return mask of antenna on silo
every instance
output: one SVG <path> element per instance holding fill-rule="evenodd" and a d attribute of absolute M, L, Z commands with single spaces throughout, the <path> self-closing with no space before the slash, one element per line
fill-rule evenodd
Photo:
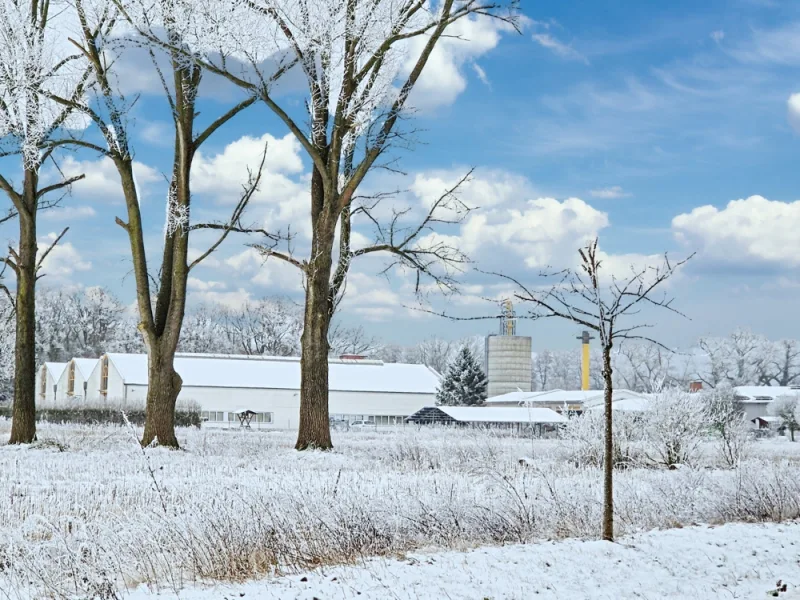
<path fill-rule="evenodd" d="M 516 336 L 516 324 L 517 320 L 511 299 L 504 299 L 501 303 L 500 334 L 506 336 Z"/>

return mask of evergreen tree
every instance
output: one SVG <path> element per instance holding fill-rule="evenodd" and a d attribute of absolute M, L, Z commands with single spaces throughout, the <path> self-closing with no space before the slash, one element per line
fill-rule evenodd
<path fill-rule="evenodd" d="M 457 357 L 450 365 L 446 374 L 442 380 L 437 395 L 437 405 L 454 406 L 477 406 L 482 405 L 487 395 L 487 378 L 469 348 L 465 345 L 460 351 Z"/>

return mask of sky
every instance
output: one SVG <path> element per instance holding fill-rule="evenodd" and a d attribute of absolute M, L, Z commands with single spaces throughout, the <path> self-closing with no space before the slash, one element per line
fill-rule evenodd
<path fill-rule="evenodd" d="M 683 314 L 648 312 L 633 318 L 655 326 L 650 333 L 668 346 L 688 346 L 700 335 L 723 335 L 743 326 L 775 339 L 800 336 L 796 309 L 800 292 L 800 74 L 800 3 L 774 0 L 710 0 L 706 2 L 522 2 L 521 34 L 488 19 L 471 20 L 437 50 L 412 97 L 416 112 L 403 126 L 413 131 L 410 147 L 393 152 L 395 171 L 375 171 L 364 184 L 364 193 L 403 190 L 393 202 L 417 214 L 473 168 L 473 179 L 459 189 L 461 199 L 473 209 L 461 225 L 443 225 L 436 233 L 468 254 L 474 263 L 462 274 L 461 296 L 428 295 L 424 306 L 461 318 L 491 317 L 499 312 L 496 301 L 515 290 L 496 271 L 532 286 L 542 286 L 541 269 L 575 266 L 579 246 L 598 236 L 607 271 L 623 277 L 630 267 L 658 263 L 665 252 L 675 261 L 697 253 L 665 289 Z M 192 177 L 194 219 L 224 220 L 266 144 L 267 159 L 260 189 L 248 210 L 249 222 L 271 228 L 293 227 L 301 254 L 309 234 L 309 162 L 297 141 L 265 107 L 255 105 L 213 136 L 197 156 Z M 102 285 L 132 303 L 134 290 L 127 238 L 113 220 L 125 213 L 114 166 L 87 152 L 72 152 L 57 159 L 63 174 L 87 174 L 58 208 L 42 214 L 39 227 L 41 246 L 68 225 L 69 232 L 47 261 L 43 286 L 71 288 Z M 410 344 L 433 334 L 450 338 L 496 331 L 495 320 L 452 320 L 416 310 L 413 275 L 392 269 L 382 276 L 386 261 L 377 257 L 354 262 L 338 319 L 388 341 Z M 130 52 L 118 66 L 124 88 L 140 95 L 130 114 L 148 243 L 155 262 L 163 230 L 166 178 L 171 162 L 172 126 L 160 86 L 147 56 Z M 260 240 L 231 236 L 217 253 L 191 273 L 189 303 L 220 302 L 232 306 L 273 294 L 302 298 L 302 279 L 289 265 L 263 260 L 248 244 Z M 573 348 L 581 328 L 565 323 L 520 320 L 518 333 L 533 336 L 535 350 Z M 209 74 L 199 104 L 201 122 L 223 113 L 241 97 L 231 86 Z M 292 112 L 302 107 L 302 81 L 293 75 L 281 84 L 280 98 Z M 194 235 L 191 246 L 199 253 L 212 239 Z M 356 240 L 369 244 L 372 230 L 360 224 Z M 15 243 L 14 224 L 0 228 L 4 241 Z M 0 168 L 14 176 L 14 165 L 2 160 Z M 55 168 L 47 167 L 42 179 L 55 180 Z"/>

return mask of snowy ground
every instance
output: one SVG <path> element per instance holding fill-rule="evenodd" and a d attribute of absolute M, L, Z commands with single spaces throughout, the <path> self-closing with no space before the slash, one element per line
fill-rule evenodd
<path fill-rule="evenodd" d="M 308 573 L 239 585 L 186 590 L 179 597 L 186 600 L 215 600 L 239 598 L 313 600 L 359 599 L 364 600 L 428 600 L 455 599 L 526 600 L 533 598 L 583 600 L 742 598 L 766 598 L 777 589 L 778 580 L 788 588 L 776 596 L 785 600 L 800 598 L 800 524 L 773 525 L 737 524 L 713 528 L 697 527 L 652 532 L 628 537 L 614 544 L 595 541 L 570 541 L 480 548 L 465 553 L 453 552 L 408 555 L 402 560 L 371 559 L 358 566 L 327 568 Z M 132 595 L 131 600 L 156 600 L 145 589 Z M 161 598 L 175 598 L 175 594 L 164 594 Z"/>
<path fill-rule="evenodd" d="M 336 432 L 333 453 L 294 452 L 292 433 L 179 431 L 183 451 L 138 448 L 135 433 L 121 427 L 42 426 L 34 447 L 0 447 L 0 598 L 124 599 L 142 587 L 171 594 L 216 582 L 246 582 L 277 576 L 293 576 L 266 587 L 300 585 L 295 575 L 323 565 L 358 564 L 377 556 L 382 561 L 412 553 L 506 546 L 486 553 L 523 553 L 525 564 L 550 551 L 541 545 L 509 550 L 511 544 L 570 539 L 594 540 L 599 534 L 602 489 L 599 469 L 574 465 L 569 448 L 559 441 L 528 440 L 485 432 L 408 428 L 395 431 Z M 800 517 L 800 443 L 758 442 L 738 469 L 720 468 L 710 445 L 694 466 L 673 471 L 651 468 L 624 469 L 615 475 L 616 526 L 620 536 L 701 523 L 788 521 Z M 422 570 L 430 568 L 424 560 L 413 568 L 390 562 L 370 563 L 370 571 L 389 582 L 406 577 L 400 569 L 421 570 L 422 588 L 408 587 L 399 597 L 444 597 Z M 473 569 L 470 586 L 493 574 L 480 565 L 465 566 L 481 553 L 437 555 L 434 565 L 455 560 L 447 569 Z M 333 590 L 317 596 L 323 600 L 342 597 L 343 581 L 353 576 L 371 597 L 389 597 L 369 588 L 362 573 L 337 576 Z M 516 584 L 535 587 L 540 575 L 522 566 Z M 572 568 L 578 573 L 602 558 L 574 559 Z M 291 588 L 275 587 L 278 598 L 306 598 Z M 791 578 L 776 565 L 766 578 Z M 580 544 L 593 557 L 604 545 Z M 568 556 L 575 541 L 557 546 Z M 8 435 L 8 425 L 0 421 L 0 440 Z M 745 568 L 755 578 L 761 563 Z M 270 597 L 256 587 L 250 597 Z M 496 581 L 512 580 L 495 569 Z M 667 553 L 662 561 L 680 559 Z M 588 583 L 582 575 L 573 584 Z"/>

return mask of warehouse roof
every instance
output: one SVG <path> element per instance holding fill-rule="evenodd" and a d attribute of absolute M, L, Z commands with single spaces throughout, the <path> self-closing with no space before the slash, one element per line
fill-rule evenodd
<path fill-rule="evenodd" d="M 438 406 L 424 408 L 408 418 L 409 421 L 419 420 L 437 422 L 437 410 L 453 420 L 464 423 L 560 423 L 567 422 L 567 418 L 548 408 L 504 407 L 489 407 Z M 446 417 L 442 416 L 441 420 L 449 421 Z"/>
<path fill-rule="evenodd" d="M 772 401 L 776 398 L 783 396 L 800 395 L 800 389 L 793 387 L 771 386 L 739 386 L 734 388 L 735 393 L 738 398 L 742 398 L 745 402 L 754 403 L 767 403 Z"/>
<path fill-rule="evenodd" d="M 82 375 L 84 379 L 88 378 L 94 369 L 98 362 L 98 359 L 94 358 L 76 358 L 72 360 Z"/>
<path fill-rule="evenodd" d="M 50 372 L 52 377 L 56 380 L 60 378 L 64 371 L 68 363 L 45 362 L 44 367 Z"/>
<path fill-rule="evenodd" d="M 183 380 L 184 387 L 291 389 L 300 389 L 300 359 L 295 357 L 254 357 L 238 355 L 218 355 L 178 354 L 175 360 L 175 368 Z M 435 372 L 423 365 L 415 364 L 385 363 L 376 360 L 352 359 L 329 359 L 329 390 L 336 391 L 411 393 L 435 394 L 440 380 Z M 147 385 L 147 354 L 121 354 L 109 353 L 108 357 L 127 385 Z"/>
<path fill-rule="evenodd" d="M 526 403 L 568 404 L 577 403 L 583 403 L 586 407 L 603 402 L 604 390 L 564 390 L 558 389 L 542 392 L 514 392 L 487 399 L 486 404 L 508 404 L 513 402 Z M 642 398 L 644 395 L 625 389 L 614 389 L 613 394 L 614 401 L 630 398 Z"/>

